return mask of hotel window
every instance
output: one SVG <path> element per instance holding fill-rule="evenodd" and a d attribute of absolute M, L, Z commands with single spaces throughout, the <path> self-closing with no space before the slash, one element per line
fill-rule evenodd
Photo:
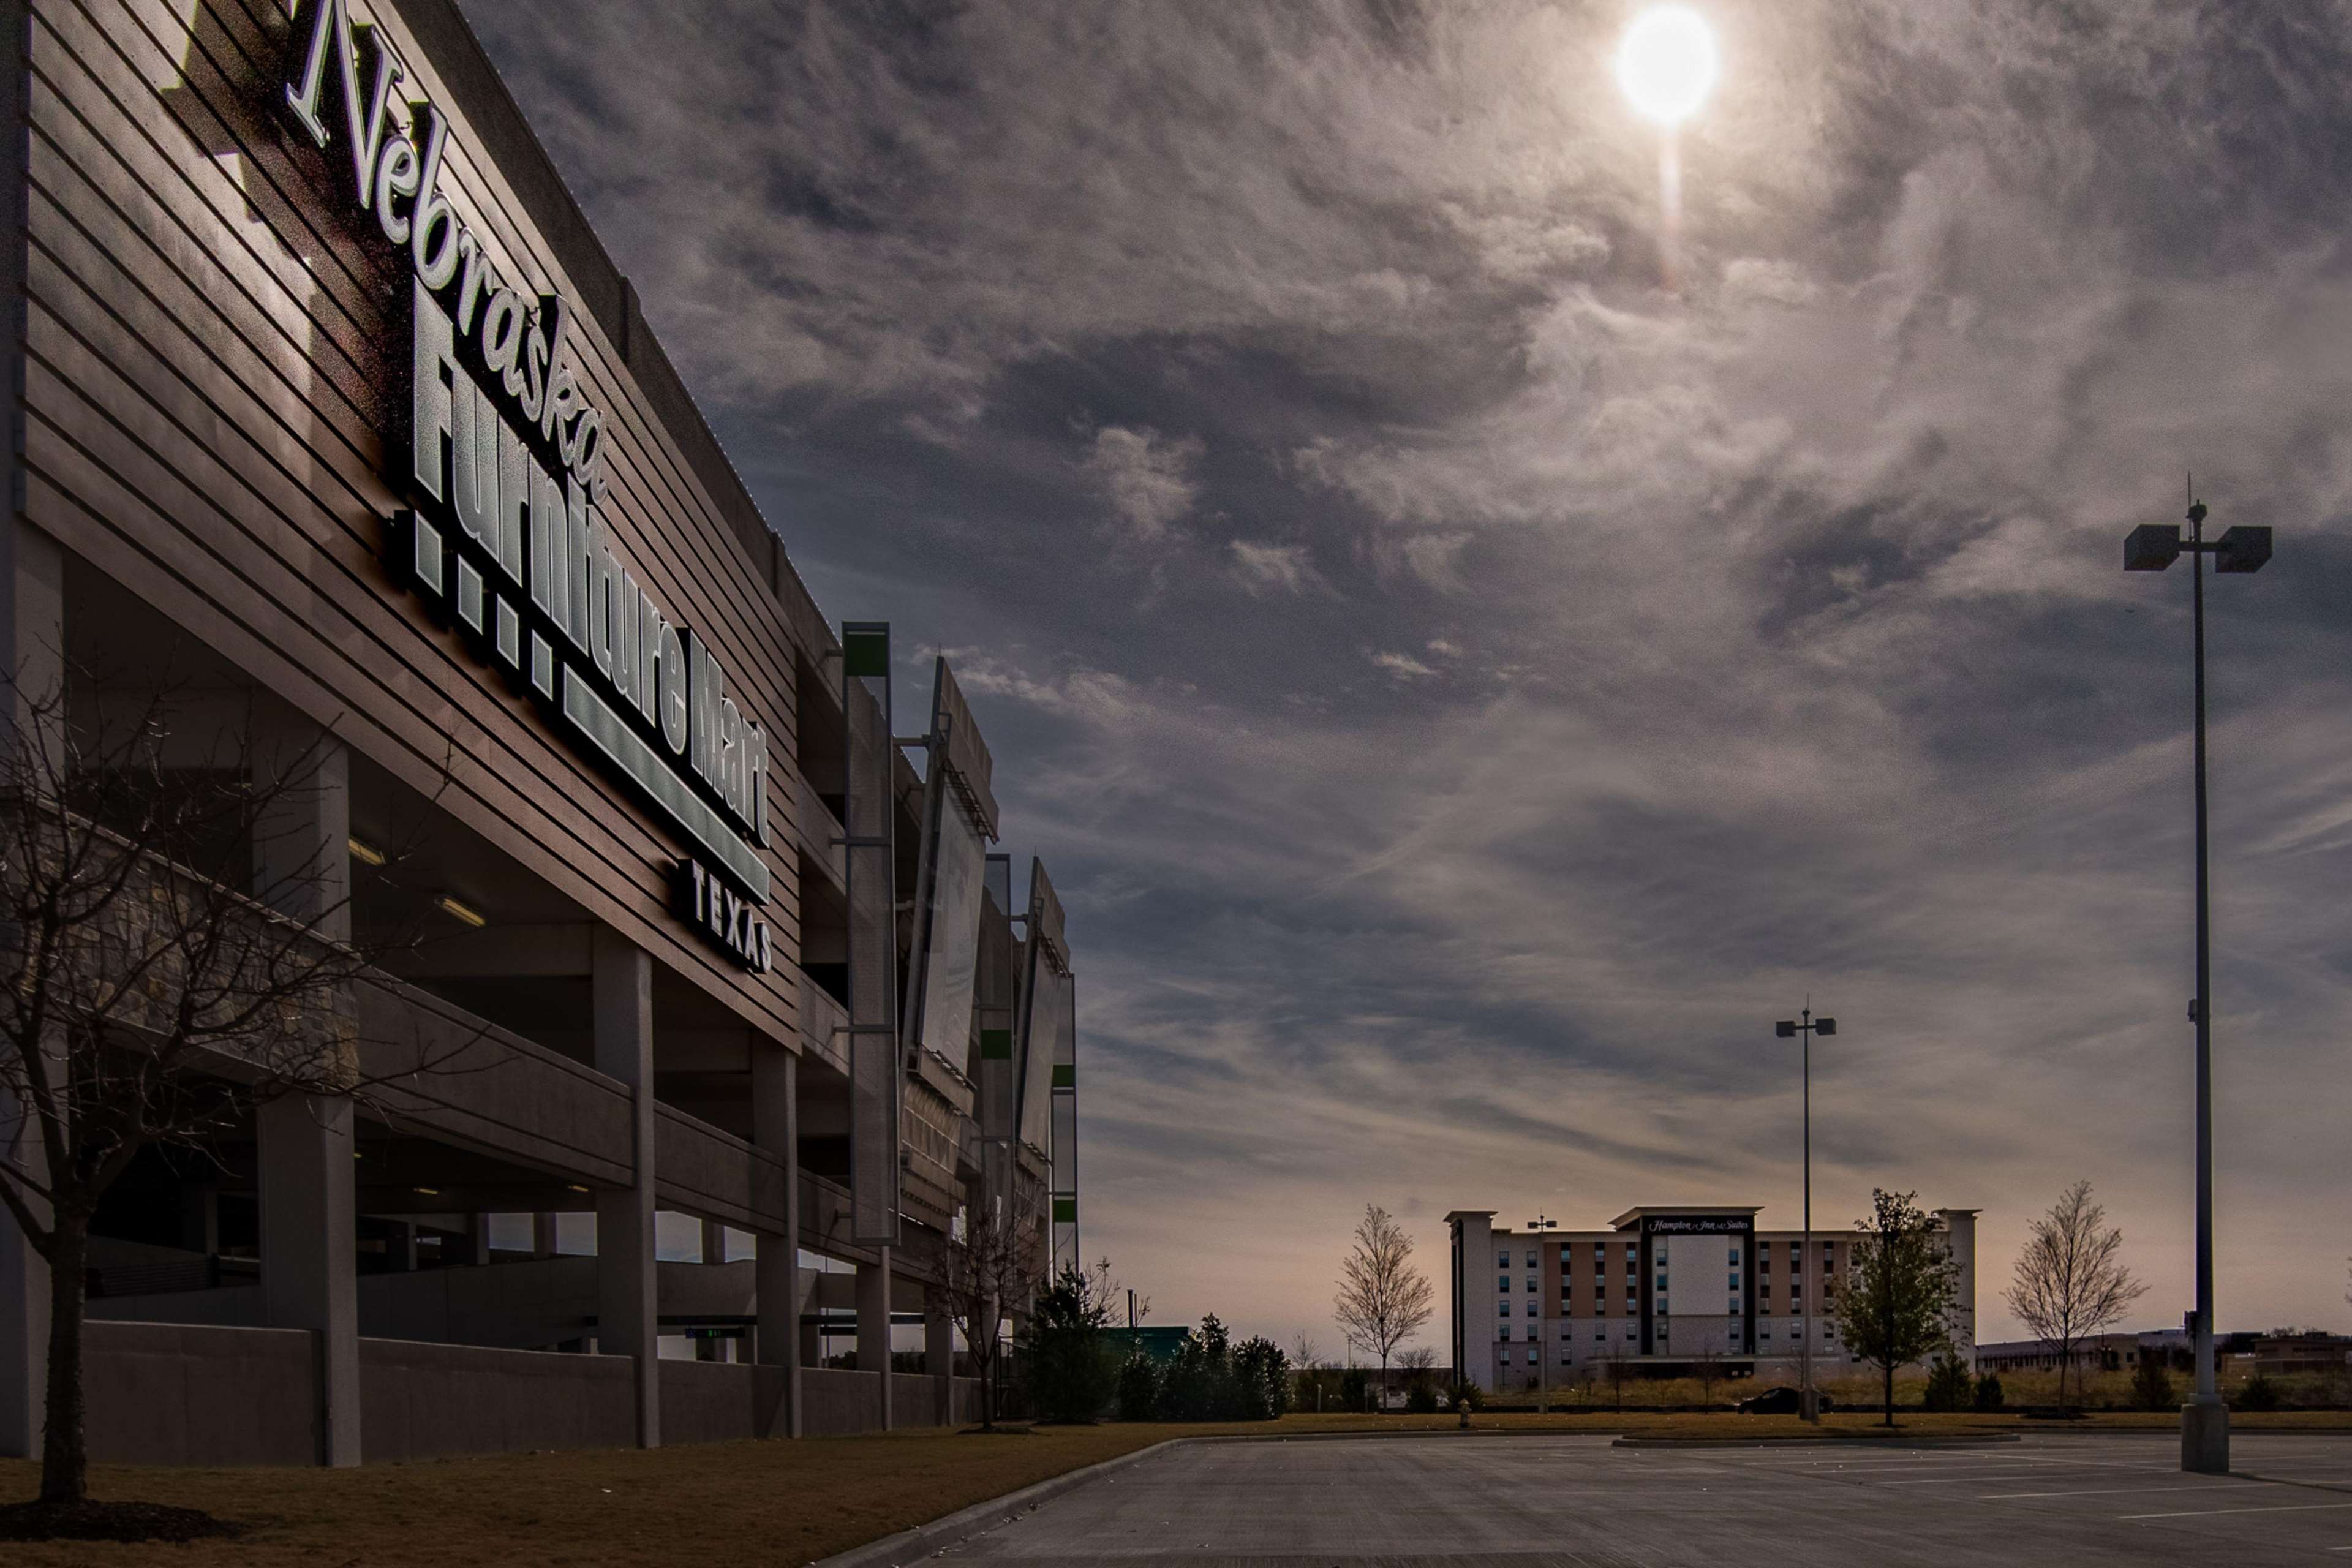
<path fill-rule="evenodd" d="M 1736 1291 L 1740 1289 L 1740 1280 L 1739 1276 L 1736 1270 L 1729 1275 L 1729 1289 Z"/>
<path fill-rule="evenodd" d="M 1527 1364 L 1533 1366 L 1538 1364 L 1539 1351 L 1530 1348 L 1527 1353 Z"/>
<path fill-rule="evenodd" d="M 1727 1315 L 1735 1317 L 1740 1314 L 1741 1304 L 1737 1298 L 1731 1300 L 1727 1309 Z"/>
<path fill-rule="evenodd" d="M 1510 1315 L 1511 1307 L 1508 1302 L 1500 1303 L 1499 1316 L 1507 1318 Z"/>
<path fill-rule="evenodd" d="M 1625 1272 L 1629 1278 L 1638 1277 L 1639 1270 L 1637 1258 L 1629 1254 L 1625 1265 Z"/>
<path fill-rule="evenodd" d="M 1511 1289 L 1511 1277 L 1507 1275 L 1498 1276 L 1498 1290 L 1503 1293 L 1508 1293 Z"/>
<path fill-rule="evenodd" d="M 1510 1254 L 1507 1250 L 1498 1254 L 1497 1265 L 1498 1268 L 1508 1268 L 1510 1265 Z"/>
<path fill-rule="evenodd" d="M 1594 1330 L 1593 1339 L 1597 1342 L 1605 1342 L 1608 1336 L 1606 1328 L 1604 1326 Z"/>
<path fill-rule="evenodd" d="M 1728 1263 L 1736 1267 L 1740 1263 L 1740 1249 L 1737 1247 L 1730 1248 Z"/>
<path fill-rule="evenodd" d="M 1538 1288 L 1537 1276 L 1529 1275 L 1525 1279 L 1524 1288 L 1527 1292 L 1531 1294 L 1536 1292 Z"/>
<path fill-rule="evenodd" d="M 1629 1284 L 1625 1297 L 1626 1304 L 1629 1310 L 1636 1304 L 1637 1299 L 1637 1291 Z"/>

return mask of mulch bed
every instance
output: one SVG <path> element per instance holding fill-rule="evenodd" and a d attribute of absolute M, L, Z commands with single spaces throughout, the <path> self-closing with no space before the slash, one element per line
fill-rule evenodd
<path fill-rule="evenodd" d="M 236 1535 L 237 1528 L 198 1510 L 148 1503 L 88 1500 L 60 1505 L 34 1501 L 0 1506 L 0 1541 L 29 1542 L 63 1540 L 121 1542 L 180 1542 Z"/>

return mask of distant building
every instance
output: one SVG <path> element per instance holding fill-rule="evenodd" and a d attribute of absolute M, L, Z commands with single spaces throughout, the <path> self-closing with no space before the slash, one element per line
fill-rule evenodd
<path fill-rule="evenodd" d="M 1859 1364 L 1840 1342 L 1832 1318 L 1836 1296 L 1851 1267 L 1854 1232 L 1828 1226 L 1813 1232 L 1811 1256 L 1801 1258 L 1802 1232 L 1758 1229 L 1754 1205 L 1630 1208 L 1604 1230 L 1569 1232 L 1534 1224 L 1518 1230 L 1494 1226 L 1494 1211 L 1454 1211 L 1447 1215 L 1452 1234 L 1452 1356 L 1459 1376 L 1490 1391 L 1563 1385 L 1628 1370 L 1641 1376 L 1686 1375 L 1710 1362 L 1727 1376 L 1793 1376 L 1805 1334 L 1813 1334 L 1815 1370 L 1847 1371 Z M 1974 1209 L 1934 1211 L 1960 1270 L 1956 1336 L 1964 1359 L 1974 1346 Z"/>
<path fill-rule="evenodd" d="M 2220 1369 L 2227 1375 L 2278 1375 L 2346 1371 L 2352 1363 L 2352 1337 L 2315 1331 L 2291 1333 L 2225 1332 L 2216 1338 Z M 2068 1360 L 2070 1366 L 2081 1371 L 2133 1372 L 2146 1360 L 2157 1360 L 2172 1370 L 2185 1372 L 2193 1368 L 2191 1342 L 2184 1329 L 2098 1334 L 2077 1343 Z M 2043 1340 L 2027 1340 L 1979 1345 L 1976 1362 L 1979 1372 L 2055 1371 L 2059 1363 L 2055 1350 Z"/>

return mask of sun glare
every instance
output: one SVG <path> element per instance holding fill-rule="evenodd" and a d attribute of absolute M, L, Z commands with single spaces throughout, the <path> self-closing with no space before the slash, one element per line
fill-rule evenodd
<path fill-rule="evenodd" d="M 1719 59 L 1713 30 L 1698 13 L 1685 5 L 1661 5 L 1643 12 L 1627 29 L 1617 58 L 1617 72 L 1621 85 L 1635 110 L 1662 125 L 1675 126 L 1699 109 L 1719 75 Z"/>

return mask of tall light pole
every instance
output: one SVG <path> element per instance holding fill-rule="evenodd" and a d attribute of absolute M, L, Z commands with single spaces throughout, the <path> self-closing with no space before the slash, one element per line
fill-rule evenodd
<path fill-rule="evenodd" d="M 2182 1409 L 2181 1461 L 2184 1471 L 2221 1474 L 2229 1472 L 2229 1412 L 2217 1389 L 2213 1338 L 2210 989 L 2203 555 L 2212 553 L 2216 574 L 2249 574 L 2259 571 L 2272 554 L 2272 530 L 2266 526 L 2233 526 L 2209 542 L 2201 533 L 2208 509 L 2191 496 L 2187 541 L 2178 525 L 2141 525 L 2126 537 L 2126 571 L 2165 571 L 2184 551 L 2191 554 L 2194 690 L 2195 997 L 2190 1007 L 2196 1033 L 2196 1159 L 2195 1309 L 2192 1330 L 2196 1373 L 2196 1393 Z"/>
<path fill-rule="evenodd" d="M 1836 1035 L 1836 1020 L 1829 1017 L 1814 1018 L 1808 1006 L 1801 1011 L 1800 1021 L 1781 1020 L 1776 1024 L 1776 1036 L 1781 1038 L 1802 1037 L 1803 1206 L 1803 1241 L 1791 1279 L 1799 1299 L 1801 1346 L 1800 1416 L 1807 1422 L 1819 1422 L 1818 1398 L 1812 1382 L 1810 1303 L 1813 1297 L 1806 1288 L 1811 1258 L 1810 1153 L 1810 1047 L 1814 1037 L 1831 1037 Z"/>

